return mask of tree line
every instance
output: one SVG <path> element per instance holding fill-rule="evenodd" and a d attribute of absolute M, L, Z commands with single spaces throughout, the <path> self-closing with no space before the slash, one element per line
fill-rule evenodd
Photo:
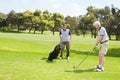
<path fill-rule="evenodd" d="M 120 9 L 116 8 L 113 5 L 111 8 L 107 6 L 103 8 L 99 9 L 92 6 L 89 6 L 87 9 L 87 13 L 83 15 L 80 15 L 76 17 L 66 16 L 66 17 L 62 14 L 57 12 L 53 13 L 51 13 L 47 10 L 43 11 L 43 12 L 39 9 L 37 9 L 33 12 L 29 10 L 25 10 L 27 11 L 17 13 L 13 10 L 11 10 L 8 14 L 0 13 L 0 31 L 14 31 L 19 32 L 27 30 L 28 30 L 30 34 L 33 30 L 34 35 L 37 32 L 35 31 L 40 31 L 41 35 L 42 33 L 43 35 L 44 31 L 52 31 L 54 36 L 55 32 L 60 30 L 62 26 L 62 24 L 66 23 L 68 26 L 68 27 L 72 32 L 73 33 L 77 35 L 83 34 L 84 37 L 86 35 L 88 31 L 91 33 L 91 37 L 92 37 L 96 38 L 97 32 L 96 34 L 96 30 L 93 26 L 93 22 L 97 20 L 99 20 L 101 23 L 106 29 L 108 33 L 110 40 L 112 35 L 115 35 L 116 39 L 116 40 L 120 40 Z"/>

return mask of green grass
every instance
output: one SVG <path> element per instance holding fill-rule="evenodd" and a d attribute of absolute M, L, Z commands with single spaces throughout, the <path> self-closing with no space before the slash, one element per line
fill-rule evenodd
<path fill-rule="evenodd" d="M 91 50 L 93 47 L 95 41 L 96 40 L 89 37 L 91 36 L 88 36 L 84 38 L 81 36 L 77 36 L 73 35 L 72 37 L 71 48 L 70 60 L 69 64 L 65 59 L 59 60 L 61 59 L 57 59 L 52 62 L 48 62 L 47 59 L 49 52 L 50 52 L 54 49 L 55 45 L 59 43 L 59 37 L 57 32 L 53 37 L 52 33 L 49 32 L 48 34 L 47 32 L 43 35 L 37 34 L 17 33 L 0 33 L 0 80 L 119 80 L 120 78 L 120 41 L 110 41 L 110 43 L 108 53 L 106 56 L 105 71 L 106 72 L 96 72 L 92 67 L 98 63 L 98 56 L 97 56 L 99 48 L 94 51 L 92 55 L 88 57 L 84 63 L 80 65 L 78 69 L 73 69 L 73 66 L 78 64 Z"/>

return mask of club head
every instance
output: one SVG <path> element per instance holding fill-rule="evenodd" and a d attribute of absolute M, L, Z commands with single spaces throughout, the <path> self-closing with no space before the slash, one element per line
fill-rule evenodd
<path fill-rule="evenodd" d="M 78 67 L 74 66 L 73 66 L 74 69 Z"/>

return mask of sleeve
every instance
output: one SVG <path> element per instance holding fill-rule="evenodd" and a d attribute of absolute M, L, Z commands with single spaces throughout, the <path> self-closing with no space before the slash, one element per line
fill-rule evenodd
<path fill-rule="evenodd" d="M 72 35 L 71 31 L 69 29 L 69 35 Z"/>
<path fill-rule="evenodd" d="M 104 36 L 105 35 L 105 31 L 106 30 L 102 29 L 100 31 L 100 36 Z"/>
<path fill-rule="evenodd" d="M 59 34 L 60 36 L 62 33 L 60 29 Z"/>

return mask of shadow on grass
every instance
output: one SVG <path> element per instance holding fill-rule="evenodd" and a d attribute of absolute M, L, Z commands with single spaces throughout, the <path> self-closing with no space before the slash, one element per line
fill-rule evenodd
<path fill-rule="evenodd" d="M 5 33 L 22 33 L 24 32 L 12 31 L 0 31 L 0 32 Z"/>
<path fill-rule="evenodd" d="M 48 60 L 48 58 L 47 57 L 43 57 L 39 60 Z"/>
<path fill-rule="evenodd" d="M 39 60 L 43 60 L 47 62 L 48 63 L 54 63 L 55 61 L 54 60 L 50 61 L 49 61 L 47 57 L 44 57 Z"/>
<path fill-rule="evenodd" d="M 77 73 L 90 72 L 96 72 L 93 68 L 91 69 L 87 69 L 81 70 L 83 69 L 79 70 L 70 70 L 72 71 L 68 70 L 65 70 L 65 72 L 72 72 Z"/>
<path fill-rule="evenodd" d="M 110 50 L 109 48 L 106 56 L 111 57 L 120 57 L 120 48 L 111 48 Z M 72 53 L 80 54 L 85 55 L 87 55 L 91 52 L 79 51 L 75 50 L 71 50 Z M 96 56 L 98 56 L 99 50 L 98 49 L 93 51 L 92 50 L 91 55 Z"/>
<path fill-rule="evenodd" d="M 28 33 L 30 32 L 29 31 L 27 32 L 23 30 L 18 31 L 20 32 L 16 31 L 0 31 L 0 32 L 5 33 L 19 33 L 30 34 L 34 34 L 33 32 Z M 40 31 L 37 33 L 36 31 L 35 35 L 36 34 L 41 34 Z M 45 35 L 47 34 L 43 34 L 41 35 Z"/>
<path fill-rule="evenodd" d="M 116 57 L 120 57 L 120 48 L 111 48 L 113 49 L 109 49 L 107 55 L 105 56 Z"/>

